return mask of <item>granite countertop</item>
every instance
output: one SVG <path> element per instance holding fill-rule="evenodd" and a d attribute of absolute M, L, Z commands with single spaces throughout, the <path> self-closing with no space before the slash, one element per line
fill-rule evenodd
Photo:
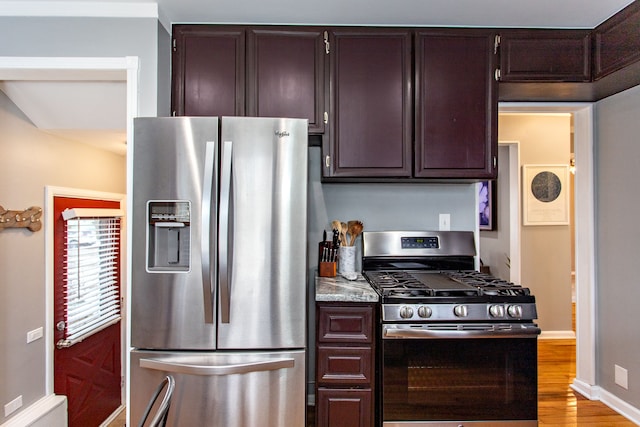
<path fill-rule="evenodd" d="M 358 274 L 357 279 L 352 281 L 346 279 L 340 275 L 333 277 L 322 277 L 316 276 L 315 281 L 315 300 L 322 302 L 376 302 L 380 299 L 378 295 L 371 287 L 361 274 Z"/>

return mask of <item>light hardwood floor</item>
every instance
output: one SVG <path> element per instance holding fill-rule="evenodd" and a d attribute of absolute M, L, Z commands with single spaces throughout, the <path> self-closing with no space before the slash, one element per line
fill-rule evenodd
<path fill-rule="evenodd" d="M 546 427 L 581 426 L 594 427 L 598 426 L 609 427 L 635 427 L 635 424 L 617 413 L 599 401 L 590 401 L 571 389 L 570 385 L 575 377 L 575 340 L 540 339 L 538 343 L 539 403 L 538 407 L 539 417 L 539 426 Z M 308 426 L 314 427 L 314 407 L 309 407 Z M 124 415 L 109 425 L 109 427 L 124 427 Z"/>
<path fill-rule="evenodd" d="M 598 426 L 632 427 L 637 425 L 598 401 L 590 401 L 571 389 L 570 385 L 575 377 L 575 340 L 546 340 L 538 340 L 539 400 L 538 410 L 540 426 L 587 426 L 591 427 Z"/>

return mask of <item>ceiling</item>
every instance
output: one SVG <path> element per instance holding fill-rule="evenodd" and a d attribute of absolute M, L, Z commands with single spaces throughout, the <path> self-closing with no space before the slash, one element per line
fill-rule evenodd
<path fill-rule="evenodd" d="M 634 1 L 632 0 L 299 0 L 70 0 L 65 1 L 51 0 L 28 1 L 0 0 L 0 16 L 140 16 L 141 10 L 147 15 L 149 10 L 169 29 L 172 23 L 220 23 L 342 25 L 528 27 L 543 28 L 593 28 Z M 124 142 L 126 136 L 126 83 L 125 79 L 82 78 L 75 80 L 68 77 L 57 79 L 5 75 L 0 68 L 0 87 L 38 128 L 61 137 L 94 144 L 122 155 L 126 152 Z"/>
<path fill-rule="evenodd" d="M 36 128 L 62 139 L 87 144 L 122 155 L 126 155 L 126 81 L 120 80 L 105 81 L 101 80 L 52 80 L 48 75 L 42 80 L 0 80 L 0 88 L 29 119 Z M 4 73 L 0 69 L 0 77 Z"/>
<path fill-rule="evenodd" d="M 37 69 L 32 61 L 23 60 L 23 66 L 19 66 L 20 61 L 10 57 L 9 65 L 3 68 L 5 61 L 0 66 L 0 90 L 21 110 L 34 126 L 44 132 L 62 139 L 86 144 L 124 156 L 126 152 L 126 114 L 127 98 L 126 71 L 121 69 L 90 69 L 85 66 L 74 68 L 58 68 L 61 61 L 45 61 L 47 65 Z"/>
<path fill-rule="evenodd" d="M 368 25 L 445 26 L 535 27 L 570 27 L 593 28 L 632 2 L 632 0 L 320 0 L 157 0 L 160 16 L 164 22 L 226 22 Z"/>

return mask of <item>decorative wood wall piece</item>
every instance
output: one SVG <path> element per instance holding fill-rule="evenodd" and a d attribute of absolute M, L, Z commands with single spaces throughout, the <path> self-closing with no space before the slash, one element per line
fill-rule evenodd
<path fill-rule="evenodd" d="M 42 226 L 40 219 L 42 212 L 42 208 L 35 206 L 29 207 L 28 209 L 20 211 L 18 210 L 6 210 L 0 205 L 0 231 L 1 231 L 7 228 L 27 228 L 33 232 L 40 230 Z"/>

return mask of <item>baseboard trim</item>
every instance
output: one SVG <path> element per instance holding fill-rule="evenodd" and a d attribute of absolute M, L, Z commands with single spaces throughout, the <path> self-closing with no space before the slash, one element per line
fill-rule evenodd
<path fill-rule="evenodd" d="M 604 389 L 598 386 L 594 386 L 574 378 L 574 382 L 570 385 L 572 389 L 590 400 L 598 400 L 613 410 L 636 424 L 640 425 L 640 409 L 637 408 Z"/>
<path fill-rule="evenodd" d="M 640 425 L 640 409 L 635 407 L 604 389 L 600 389 L 600 401 L 612 409 L 633 422 Z"/>
<path fill-rule="evenodd" d="M 579 393 L 586 398 L 590 400 L 599 400 L 599 387 L 591 385 L 583 381 L 576 379 L 575 378 L 573 382 L 570 386 L 573 390 Z"/>
<path fill-rule="evenodd" d="M 26 427 L 35 425 L 60 426 L 67 426 L 67 401 L 66 396 L 61 396 L 52 394 L 42 398 L 34 403 L 0 426 L 1 427 Z M 45 420 L 46 417 L 62 406 L 61 419 L 51 420 Z M 44 424 L 35 424 L 40 422 Z"/>
<path fill-rule="evenodd" d="M 568 331 L 542 331 L 539 337 L 539 339 L 574 339 L 577 337 L 576 336 L 575 332 L 571 330 L 566 330 Z"/>

